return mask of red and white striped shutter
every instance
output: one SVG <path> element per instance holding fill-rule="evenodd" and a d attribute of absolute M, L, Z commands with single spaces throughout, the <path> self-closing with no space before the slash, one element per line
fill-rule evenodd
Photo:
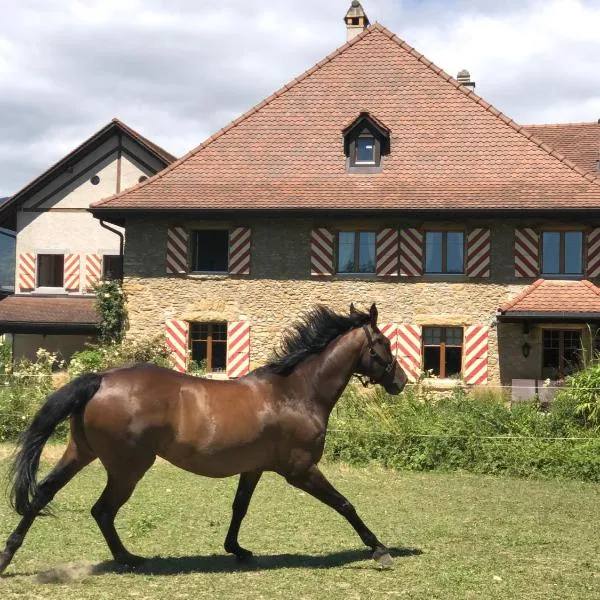
<path fill-rule="evenodd" d="M 390 341 L 392 354 L 395 356 L 397 355 L 398 347 L 398 327 L 396 323 L 381 323 L 377 325 L 379 329 Z"/>
<path fill-rule="evenodd" d="M 397 343 L 398 351 L 398 362 L 404 371 L 409 381 L 414 382 L 418 380 L 421 373 L 422 337 L 422 331 L 420 326 L 407 324 L 399 324 L 397 330 L 398 339 Z"/>
<path fill-rule="evenodd" d="M 18 281 L 19 291 L 23 292 L 26 291 L 31 291 L 35 289 L 36 269 L 36 255 L 31 253 L 23 253 L 19 255 Z"/>
<path fill-rule="evenodd" d="M 468 384 L 475 385 L 482 385 L 487 383 L 488 379 L 488 349 L 489 327 L 478 325 L 473 325 L 465 328 L 463 374 L 464 381 Z"/>
<path fill-rule="evenodd" d="M 515 277 L 535 277 L 539 276 L 540 269 L 539 264 L 539 233 L 530 228 L 515 229 Z"/>
<path fill-rule="evenodd" d="M 587 264 L 586 273 L 588 277 L 600 277 L 600 228 L 594 228 L 587 234 Z"/>
<path fill-rule="evenodd" d="M 170 319 L 166 321 L 165 330 L 166 343 L 171 352 L 171 356 L 175 371 L 185 373 L 187 370 L 188 363 L 189 329 L 189 322 L 177 319 Z"/>
<path fill-rule="evenodd" d="M 64 287 L 66 291 L 73 291 L 78 292 L 80 285 L 80 258 L 78 254 L 66 254 L 64 257 Z"/>
<path fill-rule="evenodd" d="M 466 271 L 467 277 L 481 277 L 485 278 L 490 277 L 491 247 L 491 233 L 489 228 L 477 228 L 470 231 L 467 236 L 467 250 Z"/>
<path fill-rule="evenodd" d="M 182 273 L 186 273 L 189 271 L 188 264 L 188 233 L 186 229 L 182 227 L 172 227 L 168 229 L 167 236 L 166 261 L 166 272 L 171 274 Z"/>
<path fill-rule="evenodd" d="M 95 285 L 100 281 L 102 273 L 102 257 L 98 254 L 87 254 L 85 260 L 85 285 L 87 292 L 92 291 Z"/>
<path fill-rule="evenodd" d="M 376 272 L 377 276 L 398 276 L 399 254 L 399 241 L 397 229 L 388 228 L 378 231 L 376 245 Z"/>
<path fill-rule="evenodd" d="M 423 274 L 423 261 L 424 251 L 423 247 L 424 239 L 423 233 L 419 230 L 415 228 L 405 228 L 400 231 L 400 276 L 419 276 Z"/>
<path fill-rule="evenodd" d="M 251 229 L 247 227 L 238 227 L 229 232 L 229 273 L 233 275 L 250 275 L 251 238 Z"/>
<path fill-rule="evenodd" d="M 249 371 L 250 355 L 250 325 L 249 321 L 228 322 L 227 353 L 227 376 L 230 378 L 235 378 L 247 375 Z"/>
<path fill-rule="evenodd" d="M 311 256 L 311 276 L 329 276 L 334 274 L 334 234 L 325 228 L 316 228 L 311 231 L 311 246 L 310 250 Z"/>

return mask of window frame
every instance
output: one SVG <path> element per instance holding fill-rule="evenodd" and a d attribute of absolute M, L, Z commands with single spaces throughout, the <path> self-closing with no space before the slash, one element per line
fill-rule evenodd
<path fill-rule="evenodd" d="M 460 371 L 457 375 L 462 378 L 463 372 L 464 350 L 464 342 L 465 328 L 461 326 L 439 325 L 428 325 L 422 327 L 422 339 L 421 343 L 422 357 L 422 368 L 425 369 L 425 347 L 440 347 L 440 374 L 436 376 L 440 379 L 447 379 L 446 368 L 446 348 L 448 347 L 461 349 Z M 440 329 L 441 331 L 439 346 L 434 344 L 425 344 L 425 329 Z M 450 329 L 457 329 L 461 330 L 461 345 L 449 344 L 446 343 L 446 332 Z"/>
<path fill-rule="evenodd" d="M 227 322 L 223 321 L 192 321 L 189 325 L 189 340 L 188 342 L 190 354 L 190 360 L 193 360 L 192 350 L 194 342 L 206 342 L 206 373 L 221 372 L 221 370 L 215 370 L 213 363 L 213 344 L 225 344 L 225 363 L 222 372 L 227 372 L 227 345 L 228 343 Z M 225 340 L 214 340 L 214 329 L 215 325 L 225 326 Z M 194 328 L 207 325 L 207 334 L 206 339 L 194 336 Z"/>
<path fill-rule="evenodd" d="M 382 154 L 381 149 L 381 141 L 380 136 L 373 131 L 368 126 L 364 126 L 360 131 L 353 132 L 349 134 L 349 166 L 352 168 L 364 169 L 378 167 L 381 165 L 381 158 Z M 364 138 L 368 137 L 373 140 L 373 161 L 358 161 L 358 141 L 360 137 Z"/>
<path fill-rule="evenodd" d="M 229 274 L 229 241 L 231 230 L 228 228 L 217 227 L 213 228 L 207 227 L 209 228 L 195 228 L 190 231 L 190 257 L 189 264 L 190 272 L 194 274 L 217 275 L 224 275 Z M 197 269 L 195 264 L 198 253 L 198 244 L 197 240 L 199 232 L 225 232 L 227 240 L 226 259 L 226 270 L 203 270 Z"/>
<path fill-rule="evenodd" d="M 558 378 L 563 378 L 569 374 L 565 369 L 565 354 L 564 333 L 576 333 L 579 337 L 579 344 L 581 348 L 583 333 L 582 329 L 576 328 L 560 328 L 546 327 L 541 329 L 541 341 L 540 372 L 543 377 L 544 375 L 544 352 L 547 350 L 552 350 L 552 348 L 547 348 L 544 343 L 545 334 L 548 332 L 558 333 L 559 337 L 558 357 L 559 361 L 556 374 Z"/>
<path fill-rule="evenodd" d="M 111 254 L 107 253 L 102 255 L 102 280 L 123 281 L 123 254 Z M 120 277 L 107 278 L 106 267 L 107 262 L 106 261 L 107 257 L 114 258 L 120 258 Z"/>
<path fill-rule="evenodd" d="M 334 260 L 335 266 L 335 274 L 343 276 L 369 276 L 376 275 L 377 269 L 377 233 L 375 230 L 367 229 L 344 229 L 336 231 L 335 242 Z M 374 250 L 375 262 L 373 271 L 363 272 L 355 270 L 360 266 L 360 233 L 370 233 L 374 235 Z M 343 233 L 354 233 L 354 254 L 353 271 L 339 271 L 339 256 L 340 234 Z"/>
<path fill-rule="evenodd" d="M 565 228 L 557 229 L 545 228 L 540 230 L 539 235 L 539 268 L 540 275 L 549 278 L 561 278 L 568 277 L 577 278 L 585 275 L 586 267 L 585 261 L 586 255 L 586 233 L 584 229 L 578 228 L 569 229 Z M 565 273 L 566 256 L 565 249 L 566 249 L 565 238 L 565 233 L 579 233 L 581 236 L 581 255 L 580 259 L 581 269 L 579 273 Z M 559 272 L 555 273 L 547 273 L 544 269 L 544 236 L 548 233 L 558 233 L 560 237 L 559 240 Z"/>
<path fill-rule="evenodd" d="M 423 230 L 423 275 L 430 275 L 438 276 L 442 275 L 459 276 L 466 274 L 466 240 L 467 238 L 465 229 L 456 229 L 452 228 L 448 229 L 434 229 L 432 228 Z M 427 233 L 442 233 L 442 271 L 427 271 Z M 449 272 L 447 263 L 448 255 L 448 233 L 461 233 L 463 238 L 462 249 L 462 270 L 459 272 Z"/>
<path fill-rule="evenodd" d="M 64 252 L 40 252 L 36 253 L 35 276 L 35 289 L 39 291 L 49 290 L 53 291 L 60 290 L 64 291 L 65 281 L 65 274 L 64 270 L 65 254 Z M 40 285 L 40 275 L 41 271 L 40 266 L 40 257 L 47 257 L 45 256 L 59 257 L 62 269 L 62 282 L 58 285 Z"/>

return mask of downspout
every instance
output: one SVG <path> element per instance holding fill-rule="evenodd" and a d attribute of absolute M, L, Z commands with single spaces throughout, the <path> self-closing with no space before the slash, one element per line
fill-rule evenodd
<path fill-rule="evenodd" d="M 114 233 L 119 236 L 120 240 L 119 254 L 123 261 L 124 251 L 124 236 L 123 232 L 113 228 L 105 223 L 103 220 L 99 220 L 101 227 L 102 227 Z"/>

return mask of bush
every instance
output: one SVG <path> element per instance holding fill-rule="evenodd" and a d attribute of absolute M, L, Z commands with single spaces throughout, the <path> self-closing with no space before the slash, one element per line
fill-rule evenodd
<path fill-rule="evenodd" d="M 578 419 L 580 423 L 587 427 L 591 427 L 600 429 L 600 365 L 597 360 L 592 362 L 582 370 L 566 378 L 565 385 L 558 394 L 557 399 L 563 408 L 568 407 L 568 410 L 572 410 L 572 418 Z"/>
<path fill-rule="evenodd" d="M 118 343 L 122 341 L 125 322 L 125 313 L 124 298 L 120 282 L 116 280 L 102 281 L 96 285 L 94 290 L 96 295 L 96 308 L 100 317 L 100 339 L 103 344 Z"/>
<path fill-rule="evenodd" d="M 326 452 L 329 457 L 353 464 L 366 464 L 373 460 L 387 467 L 419 471 L 434 470 L 465 470 L 479 473 L 576 478 L 600 482 L 600 437 L 582 427 L 570 416 L 566 418 L 563 404 L 558 411 L 541 412 L 537 403 L 521 403 L 509 408 L 503 396 L 489 393 L 482 397 L 473 397 L 458 389 L 449 396 L 435 401 L 428 392 L 407 391 L 397 397 L 391 397 L 379 390 L 367 395 L 349 387 L 331 416 Z"/>

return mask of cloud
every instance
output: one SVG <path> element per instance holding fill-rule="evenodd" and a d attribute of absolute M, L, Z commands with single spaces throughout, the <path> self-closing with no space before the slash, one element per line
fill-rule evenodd
<path fill-rule="evenodd" d="M 237 116 L 345 42 L 343 18 L 350 0 L 271 0 L 203 2 L 185 0 L 4 0 L 0 41 L 0 197 L 15 192 L 115 116 L 174 153 L 181 155 Z M 452 75 L 467 67 L 477 82 L 477 92 L 519 122 L 590 121 L 600 117 L 600 8 L 594 0 L 507 0 L 498 4 L 483 0 L 363 0 L 371 21 L 380 21 Z"/>

